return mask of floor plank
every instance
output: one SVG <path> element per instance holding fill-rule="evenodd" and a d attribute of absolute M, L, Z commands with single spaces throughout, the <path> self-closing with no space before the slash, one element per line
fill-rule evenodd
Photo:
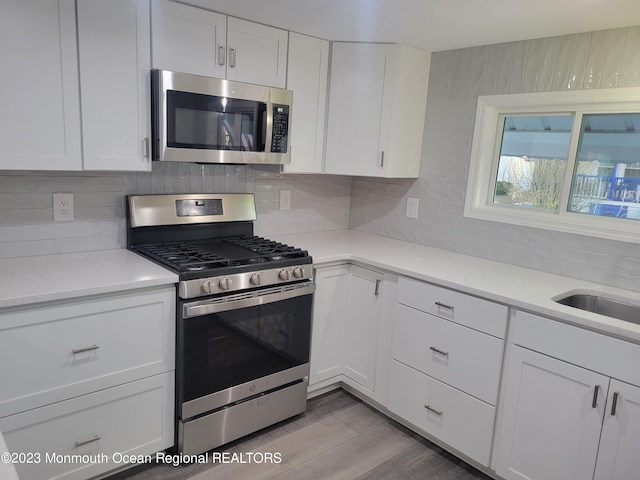
<path fill-rule="evenodd" d="M 411 437 L 389 423 L 385 422 L 373 428 L 340 446 L 316 457 L 302 465 L 286 472 L 275 479 L 280 480 L 298 480 L 302 479 L 333 480 L 352 480 L 387 461 L 417 442 Z"/>
<path fill-rule="evenodd" d="M 358 436 L 357 432 L 335 418 L 330 416 L 265 444 L 252 451 L 260 458 L 266 454 L 271 454 L 271 458 L 281 458 L 281 463 L 266 462 L 242 464 L 238 463 L 232 463 L 220 465 L 210 472 L 205 472 L 192 478 L 192 480 L 208 480 L 212 478 L 249 478 L 253 480 L 269 480 L 275 478 L 279 475 L 321 455 L 333 449 Z"/>

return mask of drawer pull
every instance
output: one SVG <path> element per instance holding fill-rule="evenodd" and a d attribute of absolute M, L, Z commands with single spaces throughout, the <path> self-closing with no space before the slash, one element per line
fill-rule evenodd
<path fill-rule="evenodd" d="M 437 306 L 451 311 L 452 314 L 454 310 L 454 306 L 453 306 L 436 301 L 435 304 Z"/>
<path fill-rule="evenodd" d="M 429 405 L 425 405 L 424 407 L 430 412 L 438 416 L 442 416 L 443 412 L 441 411 L 436 410 Z"/>
<path fill-rule="evenodd" d="M 616 414 L 617 404 L 619 396 L 619 392 L 614 392 L 612 401 L 611 416 L 615 416 Z"/>
<path fill-rule="evenodd" d="M 76 441 L 75 443 L 75 447 L 79 447 L 85 445 L 95 442 L 101 439 L 102 438 L 98 435 L 96 435 L 92 438 L 84 441 Z"/>
<path fill-rule="evenodd" d="M 597 406 L 598 395 L 600 387 L 599 385 L 596 385 L 594 389 L 594 393 L 592 401 L 592 408 L 596 408 Z"/>
<path fill-rule="evenodd" d="M 435 347 L 429 347 L 431 351 L 432 351 L 438 354 L 443 356 L 448 357 L 448 352 L 443 351 Z"/>
<path fill-rule="evenodd" d="M 92 345 L 92 346 L 74 349 L 73 348 L 72 352 L 74 355 L 77 354 L 95 350 L 99 349 L 99 346 L 97 345 Z"/>

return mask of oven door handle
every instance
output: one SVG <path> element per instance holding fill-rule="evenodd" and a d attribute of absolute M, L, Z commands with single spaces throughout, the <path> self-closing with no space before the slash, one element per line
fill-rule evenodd
<path fill-rule="evenodd" d="M 256 291 L 252 292 L 250 297 L 245 294 L 238 294 L 225 297 L 202 301 L 189 303 L 183 305 L 183 318 L 185 319 L 232 310 L 257 306 L 311 294 L 315 291 L 316 285 L 310 282 L 267 289 L 263 291 Z"/>

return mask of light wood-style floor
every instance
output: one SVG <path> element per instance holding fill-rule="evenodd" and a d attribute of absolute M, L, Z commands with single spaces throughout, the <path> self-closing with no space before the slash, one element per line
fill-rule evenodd
<path fill-rule="evenodd" d="M 242 454 L 246 462 L 248 452 L 280 455 L 281 463 L 213 463 L 210 459 L 208 464 L 158 465 L 142 465 L 114 475 L 107 480 L 217 480 L 228 479 L 329 480 L 403 480 L 408 479 L 445 480 L 490 480 L 490 478 L 378 412 L 343 390 L 337 390 L 310 400 L 306 413 L 222 447 L 215 451 Z M 255 455 L 256 460 L 267 457 Z"/>

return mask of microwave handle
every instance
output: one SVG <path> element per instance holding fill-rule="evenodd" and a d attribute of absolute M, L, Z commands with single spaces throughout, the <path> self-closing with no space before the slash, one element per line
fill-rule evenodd
<path fill-rule="evenodd" d="M 226 52 L 225 46 L 223 45 L 218 45 L 218 65 L 221 66 L 225 65 L 226 60 L 225 56 Z"/>

